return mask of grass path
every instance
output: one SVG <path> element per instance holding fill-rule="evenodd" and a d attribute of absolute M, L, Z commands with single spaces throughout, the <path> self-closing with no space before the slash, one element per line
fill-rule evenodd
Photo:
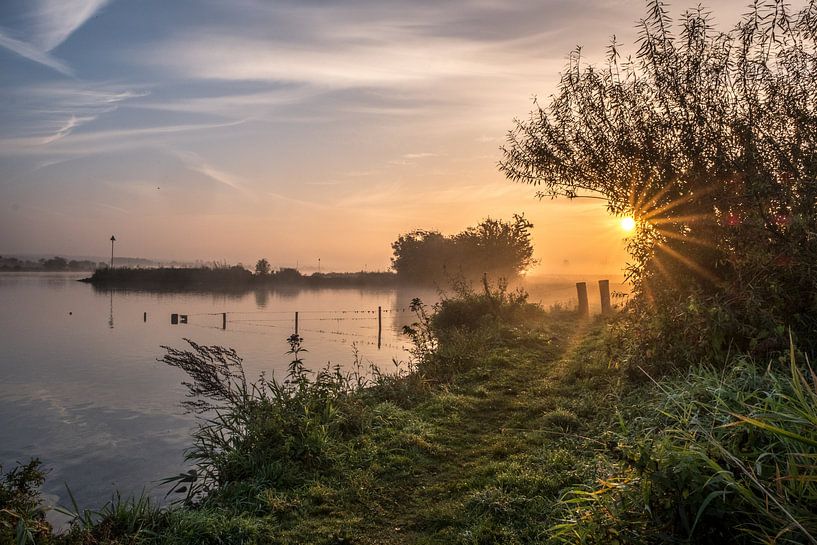
<path fill-rule="evenodd" d="M 568 485 L 586 481 L 598 449 L 583 436 L 590 430 L 607 427 L 608 419 L 600 416 L 597 392 L 605 385 L 584 376 L 581 367 L 592 364 L 582 360 L 599 328 L 599 322 L 580 321 L 564 316 L 559 320 L 549 319 L 535 336 L 531 336 L 520 345 L 497 345 L 484 354 L 484 362 L 450 386 L 413 410 L 424 423 L 428 454 L 411 468 L 411 477 L 392 484 L 393 502 L 352 532 L 354 542 L 375 544 L 404 543 L 508 543 L 538 541 L 555 521 L 547 519 L 561 490 Z"/>

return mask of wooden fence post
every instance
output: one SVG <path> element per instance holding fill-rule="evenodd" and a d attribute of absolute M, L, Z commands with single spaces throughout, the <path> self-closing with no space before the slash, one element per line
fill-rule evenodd
<path fill-rule="evenodd" d="M 382 331 L 382 306 L 378 306 L 378 349 L 382 348 L 381 347 Z"/>
<path fill-rule="evenodd" d="M 610 293 L 609 280 L 599 280 L 599 288 L 601 304 L 601 310 L 602 314 L 607 314 L 611 312 L 611 302 Z"/>
<path fill-rule="evenodd" d="M 578 297 L 578 311 L 579 315 L 584 316 L 589 315 L 589 306 L 587 290 L 587 286 L 585 282 L 577 282 L 576 285 Z"/>
<path fill-rule="evenodd" d="M 297 310 L 295 313 L 295 329 L 294 334 L 297 336 L 299 332 L 299 313 Z"/>
<path fill-rule="evenodd" d="M 225 312 L 223 313 L 222 314 L 222 329 L 225 330 L 226 330 L 227 324 L 227 313 Z"/>

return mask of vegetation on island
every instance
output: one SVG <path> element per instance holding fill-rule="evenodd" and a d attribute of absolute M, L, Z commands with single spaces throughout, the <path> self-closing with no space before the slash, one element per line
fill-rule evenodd
<path fill-rule="evenodd" d="M 251 272 L 243 264 L 193 267 L 129 268 L 97 269 L 91 277 L 83 280 L 103 289 L 171 290 L 244 292 L 256 289 L 297 286 L 304 287 L 381 286 L 393 286 L 396 282 L 396 275 L 388 272 L 314 273 L 307 275 L 294 268 L 282 268 L 272 271 L 266 259 L 261 259 L 262 269 Z M 264 261 L 268 267 L 263 267 Z"/>
<path fill-rule="evenodd" d="M 98 268 L 107 266 L 107 264 L 88 260 L 83 260 L 67 259 L 59 256 L 55 256 L 51 258 L 42 258 L 35 261 L 7 256 L 0 256 L 0 271 L 4 272 L 11 271 L 15 272 L 22 271 L 41 271 L 54 272 L 77 271 L 92 271 Z"/>
<path fill-rule="evenodd" d="M 445 236 L 437 231 L 417 230 L 399 236 L 393 244 L 392 272 L 366 272 L 340 273 L 336 272 L 304 274 L 295 268 L 273 268 L 267 258 L 258 259 L 252 271 L 243 265 L 214 264 L 210 266 L 188 267 L 132 268 L 126 267 L 98 268 L 90 278 L 83 280 L 102 288 L 197 290 L 243 290 L 269 286 L 391 286 L 400 283 L 435 285 L 444 285 L 456 277 L 477 278 L 487 273 L 492 278 L 515 277 L 526 271 L 535 263 L 530 235 L 532 224 L 520 215 L 515 215 L 512 221 L 497 220 L 489 218 L 455 235 Z"/>
<path fill-rule="evenodd" d="M 813 269 L 817 253 L 816 70 L 817 6 L 794 12 L 783 1 L 755 2 L 732 33 L 716 33 L 702 8 L 684 14 L 676 31 L 661 1 L 650 1 L 636 56 L 623 60 L 615 43 L 605 67 L 582 66 L 573 56 L 557 95 L 511 134 L 502 168 L 511 179 L 541 185 L 544 196 L 602 196 L 615 214 L 633 214 L 639 227 L 631 242 L 633 295 L 622 310 L 590 319 L 566 309 L 541 309 L 503 283 L 470 288 L 467 280 L 457 281 L 453 296 L 430 308 L 415 300 L 416 324 L 406 329 L 415 347 L 408 367 L 347 373 L 336 367 L 308 372 L 301 337 L 290 337 L 292 362 L 286 379 L 246 377 L 235 350 L 197 345 L 168 348 L 164 361 L 189 375 L 187 407 L 202 414 L 188 454 L 190 470 L 166 481 L 176 503 L 161 507 L 142 498 L 114 499 L 98 512 L 75 511 L 72 529 L 56 537 L 47 531 L 35 491 L 42 478 L 36 461 L 7 473 L 0 485 L 0 543 L 118 544 L 297 543 L 332 544 L 444 543 L 717 544 L 817 544 L 817 374 L 814 369 L 817 286 Z"/>

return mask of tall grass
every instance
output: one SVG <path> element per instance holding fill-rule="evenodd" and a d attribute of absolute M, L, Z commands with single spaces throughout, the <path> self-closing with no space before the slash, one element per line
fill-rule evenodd
<path fill-rule="evenodd" d="M 39 488 L 45 480 L 45 475 L 39 459 L 31 459 L 28 463 L 17 465 L 4 473 L 0 465 L 0 544 L 26 545 L 30 543 L 35 543 L 37 539 L 50 535 L 50 527 L 45 519 L 45 509 L 39 495 Z"/>
<path fill-rule="evenodd" d="M 191 380 L 186 383 L 189 399 L 185 405 L 201 415 L 200 425 L 193 435 L 193 445 L 185 455 L 192 469 L 166 481 L 185 504 L 197 504 L 213 500 L 212 495 L 217 489 L 219 498 L 234 506 L 255 497 L 266 489 L 284 489 L 294 487 L 317 475 L 339 455 L 342 439 L 360 432 L 366 425 L 364 404 L 354 393 L 364 385 L 365 379 L 361 373 L 343 373 L 339 367 L 327 367 L 314 373 L 305 368 L 301 354 L 303 350 L 301 337 L 293 334 L 289 339 L 292 358 L 285 380 L 281 381 L 261 375 L 256 382 L 247 382 L 241 359 L 234 350 L 216 346 L 202 346 L 188 340 L 189 348 L 185 350 L 168 347 L 162 361 L 186 372 Z"/>
<path fill-rule="evenodd" d="M 800 362 L 792 345 L 788 360 L 760 366 L 747 357 L 738 358 L 726 371 L 700 366 L 680 377 L 659 382 L 654 412 L 633 423 L 625 423 L 617 448 L 623 462 L 623 471 L 595 488 L 571 490 L 562 502 L 569 516 L 553 529 L 557 538 L 567 543 L 600 543 L 613 534 L 625 542 L 655 542 L 734 543 L 817 544 L 817 377 L 805 357 Z"/>

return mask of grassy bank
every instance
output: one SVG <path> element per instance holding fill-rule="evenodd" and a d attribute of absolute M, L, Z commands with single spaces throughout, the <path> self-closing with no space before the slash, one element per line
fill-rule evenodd
<path fill-rule="evenodd" d="M 170 350 L 165 360 L 191 375 L 191 409 L 211 409 L 189 452 L 192 470 L 169 483 L 179 504 L 164 510 L 140 500 L 115 500 L 99 513 L 80 513 L 71 532 L 54 538 L 39 527 L 30 502 L 27 514 L 9 509 L 2 520 L 10 543 L 17 528 L 32 528 L 31 538 L 43 543 L 363 543 L 571 543 L 752 542 L 807 543 L 814 528 L 814 383 L 800 372 L 799 362 L 771 370 L 745 359 L 727 375 L 705 367 L 653 382 L 629 379 L 617 366 L 606 319 L 586 320 L 564 310 L 545 312 L 510 294 L 488 293 L 447 301 L 436 315 L 415 304 L 420 320 L 411 332 L 416 341 L 415 366 L 402 375 L 347 376 L 332 368 L 314 375 L 304 371 L 300 339 L 292 338 L 293 360 L 287 381 L 251 380 L 244 376 L 237 354 L 229 350 L 195 345 Z"/>

